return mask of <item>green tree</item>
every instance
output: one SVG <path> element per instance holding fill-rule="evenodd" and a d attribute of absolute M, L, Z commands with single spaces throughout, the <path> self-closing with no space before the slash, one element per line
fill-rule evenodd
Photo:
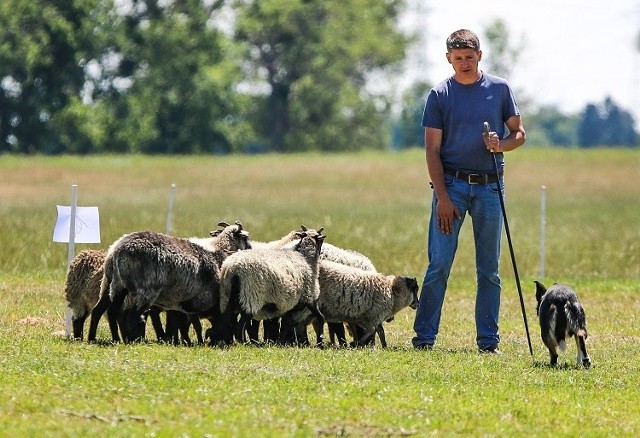
<path fill-rule="evenodd" d="M 210 24 L 213 15 L 219 8 L 222 2 L 203 2 L 199 0 L 160 3 L 154 0 L 133 0 L 130 10 L 120 12 L 123 29 L 113 53 L 119 60 L 119 68 L 109 74 L 129 80 L 127 87 L 120 89 L 112 80 L 111 92 L 101 97 L 109 100 L 110 114 L 108 122 L 114 135 L 105 146 L 107 150 L 152 153 L 191 153 L 212 152 L 225 153 L 236 149 L 241 133 L 247 130 L 246 125 L 233 115 L 237 113 L 234 87 L 238 73 L 236 64 L 228 54 L 232 48 L 223 34 Z"/>
<path fill-rule="evenodd" d="M 47 0 L 3 0 L 0 4 L 0 150 L 25 153 L 43 152 L 56 153 L 66 148 L 55 133 L 57 118 L 72 100 L 80 95 L 85 80 L 83 62 L 92 56 L 99 41 L 94 34 L 94 29 L 103 17 L 104 9 L 100 0 L 72 0 L 51 2 Z"/>
<path fill-rule="evenodd" d="M 483 62 L 488 62 L 487 72 L 505 78 L 509 77 L 520 56 L 520 54 L 525 44 L 521 40 L 518 44 L 513 45 L 511 34 L 506 22 L 504 20 L 497 18 L 490 23 L 485 29 L 484 36 L 484 40 L 490 51 L 490 56 L 483 58 Z"/>
<path fill-rule="evenodd" d="M 254 113 L 259 119 L 257 126 L 269 148 L 278 151 L 309 150 L 337 150 L 384 146 L 383 138 L 387 138 L 385 121 L 390 107 L 387 99 L 370 91 L 366 86 L 371 74 L 391 67 L 403 59 L 408 39 L 395 28 L 401 4 L 398 0 L 263 0 L 237 2 L 236 40 L 246 45 L 249 71 L 246 80 L 256 88 L 262 83 L 268 86 L 267 95 L 256 95 Z"/>
<path fill-rule="evenodd" d="M 410 87 L 404 94 L 402 99 L 400 115 L 394 123 L 393 130 L 392 146 L 395 148 L 414 147 L 424 147 L 424 129 L 422 126 L 422 119 L 424 107 L 428 93 L 432 86 L 428 83 L 424 82 L 417 82 Z"/>
<path fill-rule="evenodd" d="M 609 146 L 624 146 L 631 147 L 636 146 L 640 143 L 637 132 L 635 131 L 633 118 L 628 111 L 621 109 L 610 97 L 606 97 L 600 105 L 590 104 L 587 105 L 581 116 L 577 131 L 578 143 L 580 147 Z"/>
<path fill-rule="evenodd" d="M 578 116 L 562 113 L 556 106 L 543 106 L 527 115 L 526 119 L 527 139 L 527 145 L 533 145 L 556 146 L 569 147 L 577 145 L 577 138 L 576 134 L 578 125 Z"/>

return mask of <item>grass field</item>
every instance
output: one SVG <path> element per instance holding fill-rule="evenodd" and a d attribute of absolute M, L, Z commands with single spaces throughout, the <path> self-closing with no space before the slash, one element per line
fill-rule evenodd
<path fill-rule="evenodd" d="M 506 203 L 535 355 L 530 357 L 506 240 L 502 260 L 503 300 L 501 320 L 502 356 L 481 356 L 475 351 L 474 304 L 474 258 L 470 224 L 465 224 L 444 308 L 440 336 L 433 352 L 414 351 L 411 347 L 413 311 L 404 310 L 386 328 L 389 347 L 352 350 L 235 346 L 229 349 L 172 347 L 149 342 L 136 345 L 89 344 L 64 340 L 64 282 L 68 246 L 52 242 L 57 205 L 69 205 L 72 184 L 78 184 L 79 206 L 99 206 L 102 244 L 76 244 L 76 253 L 84 248 L 105 248 L 123 233 L 147 229 L 165 231 L 171 183 L 176 185 L 172 233 L 181 236 L 206 236 L 219 222 L 240 220 L 256 240 L 274 240 L 301 224 L 325 228 L 328 242 L 368 254 L 380 272 L 414 276 L 420 284 L 425 266 L 426 230 L 431 196 L 422 151 L 325 155 L 273 155 L 246 157 L 0 157 L 0 350 L 0 436 L 300 436 L 639 436 L 638 389 L 640 385 L 640 186 L 637 182 L 640 156 L 637 150 L 565 150 L 524 148 L 507 156 Z M 549 368 L 535 315 L 534 279 L 540 279 L 540 186 L 546 186 L 545 283 L 567 282 L 576 288 L 587 313 L 589 332 L 588 350 L 595 365 L 589 370 L 575 368 L 575 345 L 571 343 L 558 368 Z M 97 336 L 108 339 L 108 330 L 102 322 Z"/>

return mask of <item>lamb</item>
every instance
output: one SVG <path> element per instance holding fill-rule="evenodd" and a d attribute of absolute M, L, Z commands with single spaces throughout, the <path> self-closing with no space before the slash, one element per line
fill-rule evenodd
<path fill-rule="evenodd" d="M 318 282 L 318 259 L 325 236 L 321 228 L 317 230 L 307 230 L 295 233 L 298 240 L 282 248 L 259 248 L 230 255 L 222 264 L 220 284 L 220 310 L 224 316 L 224 323 L 222 337 L 230 345 L 233 341 L 234 328 L 238 339 L 245 341 L 244 328 L 252 319 L 259 320 L 281 317 L 290 319 L 292 314 L 307 307 L 318 320 L 324 320 L 318 308 L 317 300 L 320 292 Z M 234 327 L 238 313 L 241 317 L 239 323 Z"/>
<path fill-rule="evenodd" d="M 345 321 L 354 326 L 358 326 L 364 329 L 365 334 L 354 342 L 356 346 L 366 345 L 374 335 L 378 326 L 406 307 L 416 310 L 418 301 L 418 285 L 416 279 L 402 276 L 389 275 L 368 271 L 325 260 L 321 260 L 319 264 L 319 282 L 321 291 L 318 301 L 319 308 L 327 322 L 340 322 Z M 315 325 L 316 333 L 323 331 L 321 322 Z"/>
<path fill-rule="evenodd" d="M 211 232 L 212 239 L 184 239 L 150 231 L 138 232 L 125 235 L 112 244 L 107 255 L 101 287 L 100 298 L 92 310 L 88 340 L 94 341 L 98 322 L 102 314 L 107 311 L 113 342 L 119 342 L 118 327 L 119 322 L 126 343 L 144 337 L 144 321 L 142 316 L 154 305 L 166 310 L 176 310 L 189 314 L 193 313 L 214 319 L 218 308 L 219 271 L 223 260 L 230 252 L 250 248 L 249 235 L 238 221 L 234 226 L 221 222 L 223 229 Z M 126 311 L 122 312 L 126 300 Z"/>

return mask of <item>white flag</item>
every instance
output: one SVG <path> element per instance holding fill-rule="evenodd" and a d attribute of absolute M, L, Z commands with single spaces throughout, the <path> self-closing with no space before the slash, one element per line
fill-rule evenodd
<path fill-rule="evenodd" d="M 75 230 L 75 234 L 74 243 L 100 243 L 100 237 L 99 216 L 98 207 L 76 207 Z M 58 216 L 53 235 L 53 241 L 68 243 L 69 238 L 71 215 L 71 207 L 57 205 Z"/>

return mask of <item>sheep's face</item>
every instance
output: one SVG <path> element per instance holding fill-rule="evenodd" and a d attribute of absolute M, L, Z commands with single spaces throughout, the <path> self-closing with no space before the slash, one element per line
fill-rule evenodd
<path fill-rule="evenodd" d="M 315 258 L 319 257 L 322 245 L 326 236 L 321 234 L 322 228 L 318 230 L 307 230 L 297 236 L 300 240 L 298 242 L 294 247 L 295 250 L 306 254 L 310 254 L 313 252 Z"/>
<path fill-rule="evenodd" d="M 405 282 L 408 289 L 411 293 L 412 297 L 411 301 L 409 305 L 410 308 L 415 310 L 418 306 L 418 292 L 419 288 L 418 287 L 417 280 L 414 278 L 405 277 Z"/>
<path fill-rule="evenodd" d="M 210 235 L 220 239 L 226 239 L 229 243 L 229 249 L 236 251 L 240 250 L 251 249 L 251 245 L 249 239 L 249 232 L 245 230 L 240 222 L 237 220 L 233 226 L 225 222 L 220 222 L 218 225 L 224 228 L 212 231 L 211 230 Z"/>

